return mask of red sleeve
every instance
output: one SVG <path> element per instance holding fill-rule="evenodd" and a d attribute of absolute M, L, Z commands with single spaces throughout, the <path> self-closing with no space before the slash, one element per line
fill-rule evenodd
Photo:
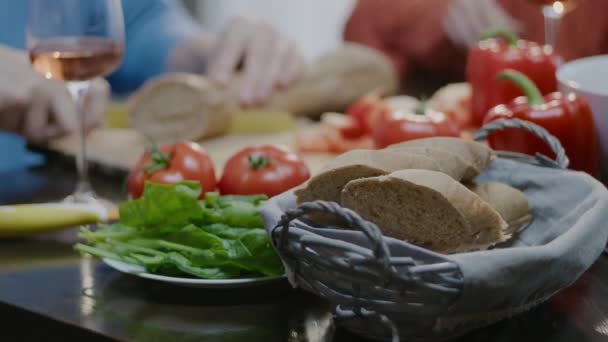
<path fill-rule="evenodd" d="M 422 70 L 436 72 L 444 72 L 461 74 L 464 68 L 466 51 L 455 47 L 450 41 L 443 29 L 443 20 L 446 15 L 450 0 L 359 0 L 352 14 L 345 27 L 344 40 L 364 44 L 378 49 L 390 57 L 403 78 L 412 70 Z"/>

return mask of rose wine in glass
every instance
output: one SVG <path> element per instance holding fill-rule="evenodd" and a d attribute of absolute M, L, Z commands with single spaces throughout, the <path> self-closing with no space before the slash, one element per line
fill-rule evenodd
<path fill-rule="evenodd" d="M 545 43 L 554 47 L 555 48 L 558 42 L 558 37 L 559 25 L 564 15 L 573 10 L 578 6 L 580 0 L 527 0 L 542 7 L 542 10 L 545 22 Z"/>
<path fill-rule="evenodd" d="M 30 58 L 33 68 L 46 78 L 64 81 L 77 106 L 79 115 L 78 124 L 79 151 L 76 162 L 78 174 L 78 182 L 75 192 L 67 200 L 78 202 L 89 202 L 97 200 L 88 180 L 85 119 L 86 112 L 84 100 L 93 78 L 105 76 L 117 69 L 122 61 L 124 41 L 124 24 L 120 0 L 29 0 L 29 17 L 26 35 Z"/>
<path fill-rule="evenodd" d="M 117 68 L 121 61 L 122 55 L 122 46 L 109 39 L 92 37 L 86 38 L 65 38 L 51 39 L 40 43 L 31 48 L 30 53 L 30 57 L 33 68 L 47 78 L 66 81 L 85 81 L 100 76 L 106 75 Z"/>

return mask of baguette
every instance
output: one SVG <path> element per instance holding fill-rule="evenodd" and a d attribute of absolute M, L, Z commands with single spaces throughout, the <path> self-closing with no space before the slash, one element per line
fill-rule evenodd
<path fill-rule="evenodd" d="M 412 140 L 389 146 L 387 150 L 400 149 L 407 147 L 425 147 L 446 150 L 456 155 L 472 167 L 471 173 L 466 175 L 465 179 L 472 179 L 485 170 L 490 164 L 494 158 L 494 152 L 488 147 L 480 143 L 459 138 L 449 137 L 435 137 Z"/>
<path fill-rule="evenodd" d="M 341 195 L 342 205 L 356 211 L 364 218 L 378 225 L 385 235 L 410 242 L 438 252 L 451 253 L 485 249 L 506 239 L 504 232 L 507 228 L 507 224 L 501 217 L 499 213 L 477 195 L 446 174 L 437 171 L 411 169 L 399 171 L 383 176 L 354 180 L 348 183 L 344 188 Z"/>
<path fill-rule="evenodd" d="M 520 191 L 505 184 L 494 182 L 488 182 L 490 183 L 474 184 L 468 185 L 469 189 L 478 195 L 498 212 L 508 225 L 504 235 L 510 236 L 518 231 L 533 218 L 529 210 L 529 204 L 526 196 Z"/>

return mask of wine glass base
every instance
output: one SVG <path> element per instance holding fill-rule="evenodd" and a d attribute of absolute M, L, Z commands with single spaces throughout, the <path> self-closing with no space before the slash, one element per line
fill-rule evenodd
<path fill-rule="evenodd" d="M 74 193 L 64 198 L 63 202 L 67 203 L 82 204 L 86 204 L 104 207 L 110 215 L 111 219 L 117 216 L 117 205 L 110 201 L 99 197 L 91 187 L 89 183 L 83 182 L 78 184 Z"/>
<path fill-rule="evenodd" d="M 72 194 L 64 199 L 64 202 L 73 203 L 80 203 L 84 204 L 97 202 L 98 197 L 93 190 L 88 182 L 79 182 L 73 194 Z"/>

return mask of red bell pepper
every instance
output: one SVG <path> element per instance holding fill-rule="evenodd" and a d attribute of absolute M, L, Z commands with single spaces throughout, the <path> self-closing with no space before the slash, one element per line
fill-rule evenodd
<path fill-rule="evenodd" d="M 566 94 L 555 92 L 543 97 L 533 82 L 523 74 L 514 70 L 505 70 L 498 76 L 498 80 L 507 80 L 521 89 L 527 96 L 517 98 L 507 105 L 499 105 L 490 110 L 485 118 L 484 123 L 500 119 L 508 119 L 515 118 L 529 121 L 541 126 L 559 139 L 570 161 L 570 169 L 584 171 L 597 177 L 598 169 L 598 150 L 596 133 L 592 112 L 589 105 L 584 100 L 573 93 Z M 521 130 L 508 130 L 494 133 L 488 137 L 489 145 L 495 149 L 519 152 L 534 155 L 539 152 L 550 157 L 555 156 L 546 144 L 539 138 L 528 132 Z"/>
<path fill-rule="evenodd" d="M 523 94 L 521 90 L 510 83 L 495 84 L 496 77 L 503 69 L 513 69 L 521 72 L 533 80 L 543 95 L 557 91 L 556 69 L 561 59 L 548 44 L 544 46 L 536 43 L 519 39 L 515 34 L 502 30 L 495 30 L 484 35 L 478 45 L 470 50 L 466 71 L 466 77 L 472 88 L 472 99 L 473 123 L 478 126 L 483 122 L 484 117 L 491 108 L 499 104 L 505 103 Z"/>

